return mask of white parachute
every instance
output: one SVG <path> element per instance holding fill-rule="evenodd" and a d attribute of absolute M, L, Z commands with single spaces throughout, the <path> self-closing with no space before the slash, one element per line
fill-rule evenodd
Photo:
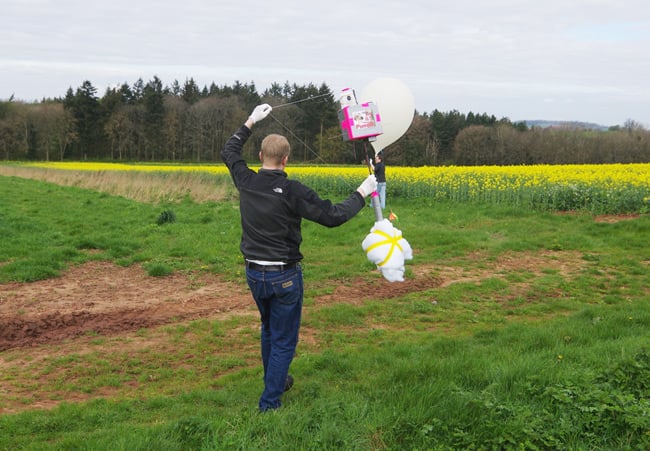
<path fill-rule="evenodd" d="M 387 219 L 383 219 L 374 223 L 369 233 L 362 243 L 362 248 L 366 253 L 369 260 L 376 265 L 386 280 L 390 282 L 404 281 L 405 261 L 413 258 L 411 247 L 407 240 L 403 238 L 400 230 L 394 227 L 392 223 Z"/>

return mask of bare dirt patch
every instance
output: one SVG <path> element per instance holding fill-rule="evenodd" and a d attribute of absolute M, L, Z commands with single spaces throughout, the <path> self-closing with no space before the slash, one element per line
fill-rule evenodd
<path fill-rule="evenodd" d="M 641 214 L 637 213 L 629 213 L 625 214 L 608 214 L 598 215 L 594 217 L 594 222 L 601 223 L 615 223 L 623 221 L 632 220 L 641 217 Z M 577 215 L 582 213 L 574 211 L 556 211 L 555 214 L 558 215 Z"/>
<path fill-rule="evenodd" d="M 163 277 L 150 277 L 140 266 L 120 267 L 108 262 L 91 262 L 70 268 L 62 277 L 30 283 L 14 283 L 0 284 L 0 350 L 54 343 L 89 334 L 112 335 L 168 323 L 238 314 L 256 314 L 254 304 L 245 286 L 222 281 L 217 276 L 204 274 L 197 276 L 178 273 Z M 477 267 L 476 262 L 485 259 L 478 253 L 467 258 L 475 264 L 464 265 L 461 261 L 457 266 L 427 265 L 409 266 L 412 275 L 403 282 L 390 283 L 379 275 L 371 280 L 355 280 L 348 284 L 335 286 L 330 294 L 320 295 L 315 300 L 316 306 L 340 302 L 359 303 L 369 299 L 389 299 L 461 282 L 476 282 L 491 277 L 502 277 L 511 271 L 528 271 L 537 273 L 545 268 L 555 270 L 568 275 L 580 269 L 584 262 L 577 253 L 545 251 L 538 253 L 507 253 L 492 261 L 486 261 Z"/>
<path fill-rule="evenodd" d="M 205 275 L 196 278 L 183 274 L 175 274 L 164 277 L 150 277 L 140 266 L 122 267 L 106 262 L 91 262 L 73 267 L 59 278 L 29 283 L 0 284 L 0 351 L 11 348 L 37 345 L 56 342 L 90 333 L 111 335 L 167 323 L 227 313 L 248 311 L 251 307 L 250 295 L 242 287 Z"/>
<path fill-rule="evenodd" d="M 615 215 L 599 215 L 594 218 L 595 222 L 604 223 L 615 223 L 623 221 L 636 219 L 640 217 L 640 214 L 619 214 Z"/>

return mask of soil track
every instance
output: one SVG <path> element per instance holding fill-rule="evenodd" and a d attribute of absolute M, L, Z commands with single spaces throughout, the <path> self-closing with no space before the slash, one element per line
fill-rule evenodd
<path fill-rule="evenodd" d="M 216 276 L 205 275 L 195 278 L 179 273 L 164 277 L 150 277 L 140 266 L 122 267 L 106 262 L 90 262 L 72 268 L 58 278 L 29 283 L 16 283 L 0 284 L 0 351 L 21 347 L 50 344 L 89 334 L 114 335 L 168 323 L 201 318 L 243 314 L 255 315 L 256 311 L 251 296 L 245 287 L 219 280 Z M 412 291 L 419 291 L 439 284 L 431 277 L 418 277 L 400 284 L 391 284 L 379 278 L 370 288 L 367 283 L 336 287 L 333 294 L 319 297 L 318 303 L 349 302 L 359 302 L 369 297 L 393 298 Z"/>
<path fill-rule="evenodd" d="M 168 323 L 207 317 L 211 318 L 232 315 L 256 315 L 254 304 L 246 287 L 220 280 L 215 275 L 190 276 L 178 273 L 163 277 L 150 277 L 140 266 L 120 267 L 108 262 L 91 262 L 71 268 L 60 277 L 31 283 L 14 283 L 0 284 L 0 351 L 16 348 L 54 343 L 88 334 L 113 335 Z M 443 287 L 455 282 L 470 282 L 504 273 L 514 268 L 538 271 L 543 266 L 552 266 L 563 272 L 569 272 L 578 257 L 565 255 L 561 260 L 547 253 L 534 255 L 505 255 L 481 271 L 468 271 L 461 267 L 439 267 L 411 266 L 412 276 L 402 283 L 389 283 L 379 276 L 371 281 L 360 280 L 350 284 L 336 286 L 331 294 L 319 296 L 314 301 L 318 305 L 340 302 L 359 303 L 369 298 L 389 299 L 437 287 Z"/>
<path fill-rule="evenodd" d="M 90 262 L 70 269 L 61 277 L 27 284 L 13 283 L 0 285 L 0 351 L 12 348 L 52 343 L 87 334 L 112 335 L 171 322 L 250 310 L 251 303 L 250 295 L 237 285 L 220 281 L 214 277 L 205 276 L 195 279 L 183 274 L 175 274 L 164 277 L 150 277 L 140 266 L 122 267 L 106 262 Z"/>

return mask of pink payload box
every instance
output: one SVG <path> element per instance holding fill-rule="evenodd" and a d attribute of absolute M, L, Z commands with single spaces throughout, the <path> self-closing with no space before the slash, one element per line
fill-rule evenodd
<path fill-rule="evenodd" d="M 344 141 L 369 138 L 377 136 L 383 133 L 381 121 L 381 117 L 378 112 L 377 106 L 371 102 L 361 104 L 347 106 L 339 111 L 339 118 Z"/>

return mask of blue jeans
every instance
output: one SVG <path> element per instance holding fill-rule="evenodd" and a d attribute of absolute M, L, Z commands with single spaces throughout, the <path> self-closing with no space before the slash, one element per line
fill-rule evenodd
<path fill-rule="evenodd" d="M 295 268 L 279 271 L 260 271 L 247 268 L 246 273 L 248 284 L 259 311 L 261 319 L 261 350 L 264 372 L 264 382 L 265 388 L 259 401 L 259 409 L 263 411 L 280 408 L 284 390 L 289 368 L 295 354 L 300 326 L 304 292 L 302 271 L 299 264 Z"/>
<path fill-rule="evenodd" d="M 381 182 L 377 183 L 377 191 L 379 195 L 381 208 L 385 210 L 386 202 L 386 182 Z"/>

